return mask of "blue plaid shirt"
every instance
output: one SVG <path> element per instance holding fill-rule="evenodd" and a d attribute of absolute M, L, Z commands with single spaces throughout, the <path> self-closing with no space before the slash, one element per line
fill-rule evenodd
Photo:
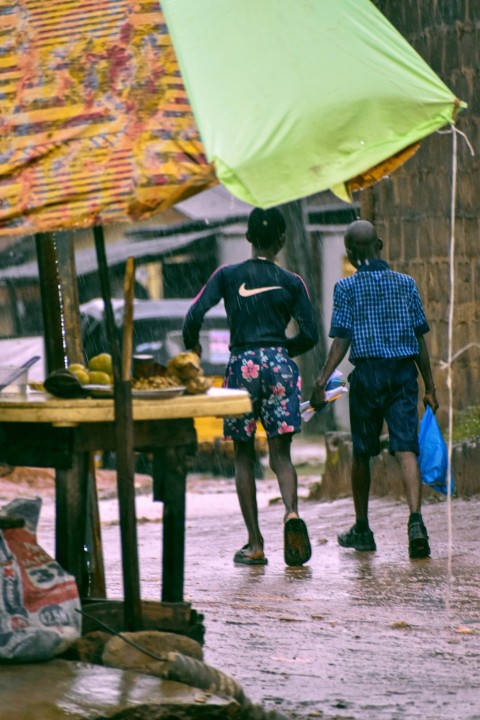
<path fill-rule="evenodd" d="M 417 337 L 429 332 L 429 328 L 415 281 L 410 276 L 392 271 L 384 260 L 374 259 L 361 265 L 354 275 L 340 280 L 335 284 L 332 319 L 329 336 L 351 339 L 351 348 L 350 359 L 353 363 L 360 358 L 394 358 L 415 356 L 419 353 Z"/>

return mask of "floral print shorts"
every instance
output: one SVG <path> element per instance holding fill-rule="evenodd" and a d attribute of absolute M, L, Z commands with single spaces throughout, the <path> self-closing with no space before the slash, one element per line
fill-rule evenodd
<path fill-rule="evenodd" d="M 224 438 L 245 441 L 255 436 L 256 422 L 260 418 L 268 437 L 299 432 L 301 425 L 300 405 L 301 389 L 301 379 L 297 364 L 290 358 L 286 349 L 281 347 L 269 347 L 247 350 L 230 357 L 223 385 L 225 388 L 244 389 L 248 391 L 252 399 L 253 411 L 239 418 L 224 418 Z"/>

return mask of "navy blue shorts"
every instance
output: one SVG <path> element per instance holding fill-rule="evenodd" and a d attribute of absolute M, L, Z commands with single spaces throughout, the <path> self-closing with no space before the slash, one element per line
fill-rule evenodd
<path fill-rule="evenodd" d="M 399 451 L 411 451 L 418 454 L 418 396 L 417 367 L 413 358 L 397 359 L 375 359 L 356 360 L 355 367 L 350 376 L 349 402 L 351 430 L 354 454 L 378 455 L 380 451 L 379 440 L 384 420 L 386 421 L 389 433 L 389 450 L 392 455 Z"/>
<path fill-rule="evenodd" d="M 224 418 L 224 438 L 245 441 L 255 436 L 256 422 L 260 418 L 268 437 L 299 432 L 301 425 L 300 403 L 301 391 L 301 380 L 297 364 L 290 357 L 286 349 L 281 347 L 269 347 L 247 350 L 230 356 L 223 387 L 247 390 L 252 398 L 253 411 L 238 418 Z"/>

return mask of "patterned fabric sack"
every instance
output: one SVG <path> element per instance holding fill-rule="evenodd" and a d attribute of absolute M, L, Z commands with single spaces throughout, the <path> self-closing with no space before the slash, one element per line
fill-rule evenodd
<path fill-rule="evenodd" d="M 18 498 L 4 507 L 0 516 L 7 520 L 3 525 L 9 525 L 8 518 L 22 518 L 25 526 L 0 529 L 0 662 L 27 662 L 47 660 L 61 653 L 81 635 L 81 614 L 75 611 L 80 608 L 80 601 L 75 579 L 69 574 L 37 544 L 36 531 L 42 502 L 41 498 L 27 499 Z"/>

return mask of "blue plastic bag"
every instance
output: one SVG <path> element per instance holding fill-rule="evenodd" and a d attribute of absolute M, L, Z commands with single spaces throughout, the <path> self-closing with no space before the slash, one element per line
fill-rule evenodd
<path fill-rule="evenodd" d="M 439 492 L 446 494 L 448 493 L 447 479 L 448 463 L 448 451 L 436 418 L 430 406 L 427 406 L 423 417 L 420 424 L 419 435 L 419 444 L 420 450 L 418 460 L 422 482 Z M 454 487 L 454 483 L 452 473 L 450 479 L 450 491 L 453 495 Z"/>

